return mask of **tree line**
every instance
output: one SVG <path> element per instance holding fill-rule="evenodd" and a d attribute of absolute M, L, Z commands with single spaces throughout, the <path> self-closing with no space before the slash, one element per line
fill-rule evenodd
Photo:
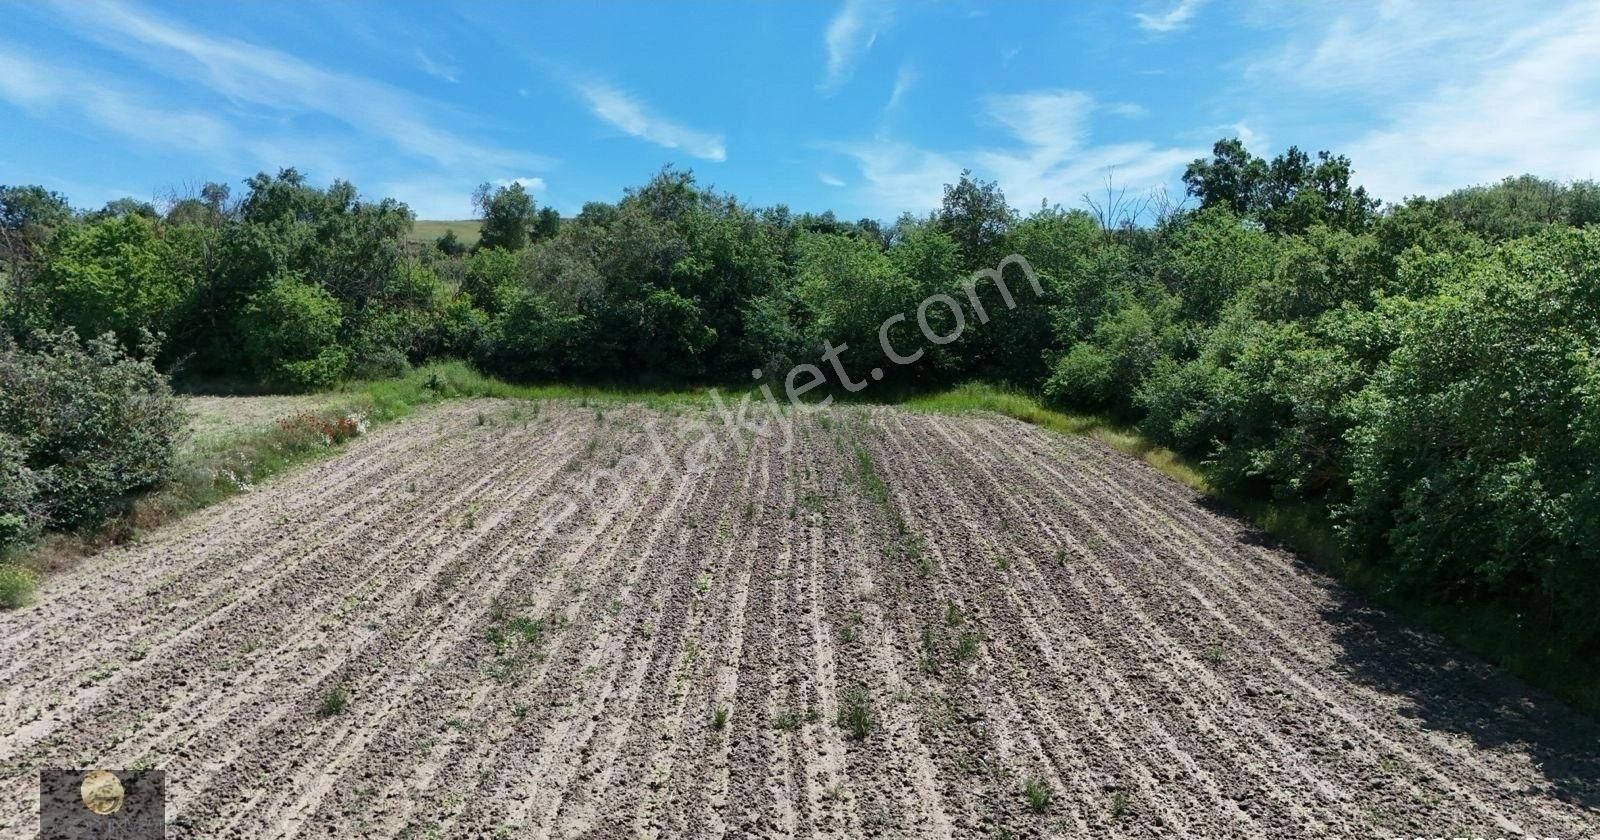
<path fill-rule="evenodd" d="M 1020 293 L 1009 309 L 991 284 L 979 289 L 991 318 L 887 374 L 897 388 L 932 388 L 972 379 L 1008 383 L 1063 409 L 1106 414 L 1203 463 L 1216 484 L 1243 495 L 1298 502 L 1326 511 L 1346 549 L 1418 597 L 1502 604 L 1586 647 L 1599 644 L 1600 448 L 1600 188 L 1592 181 L 1559 183 L 1528 176 L 1383 207 L 1360 187 L 1345 156 L 1292 149 L 1268 161 L 1229 138 L 1186 169 L 1187 202 L 1152 213 L 1125 201 L 1017 213 L 997 186 L 963 174 L 935 212 L 884 223 L 747 205 L 669 167 L 612 203 L 594 202 L 564 219 L 515 185 L 479 189 L 481 240 L 469 248 L 451 233 L 433 245 L 407 242 L 413 215 L 399 201 L 365 199 L 347 182 L 317 188 L 292 169 L 245 180 L 242 197 L 216 183 L 160 206 L 122 200 L 88 213 L 41 187 L 0 188 L 0 308 L 8 354 L 64 354 L 77 336 L 97 338 L 80 356 L 123 354 L 188 383 L 309 391 L 352 377 L 387 377 L 433 357 L 468 358 L 488 373 L 515 380 L 604 380 L 648 384 L 749 382 L 752 370 L 780 371 L 813 359 L 828 341 L 857 372 L 881 365 L 879 326 L 936 294 L 966 300 L 969 275 L 1018 253 L 1037 271 L 1042 294 Z M 32 416 L 18 408 L 0 421 L 1 504 L 6 463 L 44 467 L 25 441 Z"/>

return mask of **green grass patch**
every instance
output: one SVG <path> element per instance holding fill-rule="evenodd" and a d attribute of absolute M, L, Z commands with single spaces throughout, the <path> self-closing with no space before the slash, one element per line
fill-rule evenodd
<path fill-rule="evenodd" d="M 18 608 L 31 602 L 37 583 L 37 576 L 30 570 L 14 564 L 0 561 L 0 608 L 7 609 Z"/>
<path fill-rule="evenodd" d="M 407 240 L 428 245 L 432 245 L 448 231 L 453 230 L 461 244 L 470 247 L 480 239 L 481 221 L 474 219 L 466 220 L 419 220 L 415 221 Z"/>

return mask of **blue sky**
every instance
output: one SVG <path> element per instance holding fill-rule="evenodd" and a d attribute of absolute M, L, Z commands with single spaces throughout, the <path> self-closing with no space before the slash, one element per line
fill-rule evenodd
<path fill-rule="evenodd" d="M 1013 204 L 1027 211 L 1046 201 L 1075 207 L 1110 174 L 1121 187 L 1178 191 L 1182 166 L 1221 136 L 1240 135 L 1257 154 L 1274 154 L 1291 144 L 1349 154 L 1361 181 L 1387 200 L 1528 172 L 1559 178 L 1600 177 L 1600 3 L 1225 2 L 1221 0 L 1151 0 L 1129 4 L 863 0 L 838 2 L 592 3 L 98 4 L 75 2 L 0 4 L 0 183 L 42 183 L 89 207 L 122 195 L 148 199 L 207 180 L 238 181 L 255 172 L 294 165 L 318 182 L 351 179 L 367 197 L 400 197 L 423 218 L 467 217 L 475 184 L 522 180 L 541 202 L 572 214 L 588 199 L 612 200 L 669 162 L 748 202 L 889 219 L 903 210 L 926 211 L 964 167 L 1000 182 Z"/>

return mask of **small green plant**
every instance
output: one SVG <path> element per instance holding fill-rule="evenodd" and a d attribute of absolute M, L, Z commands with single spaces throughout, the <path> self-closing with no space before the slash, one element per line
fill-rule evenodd
<path fill-rule="evenodd" d="M 947 606 L 945 614 L 946 625 L 953 628 L 961 626 L 964 622 L 964 616 L 959 606 L 951 601 Z"/>
<path fill-rule="evenodd" d="M 332 688 L 323 694 L 317 710 L 317 715 L 322 718 L 328 718 L 340 714 L 345 711 L 349 703 L 349 691 L 341 685 Z"/>
<path fill-rule="evenodd" d="M 1120 819 L 1126 816 L 1131 811 L 1131 798 L 1126 792 L 1118 791 L 1113 794 L 1110 807 L 1110 813 L 1113 818 Z"/>
<path fill-rule="evenodd" d="M 1008 571 L 1010 566 L 1010 559 L 1005 557 L 1000 557 L 993 560 L 993 565 L 996 570 L 1002 572 Z"/>
<path fill-rule="evenodd" d="M 1220 665 L 1224 663 L 1228 660 L 1229 656 L 1225 648 L 1217 644 L 1212 644 L 1207 647 L 1203 654 L 1203 658 L 1209 663 L 1213 665 Z"/>
<path fill-rule="evenodd" d="M 978 633 L 968 632 L 962 634 L 959 638 L 952 657 L 958 662 L 965 662 L 970 660 L 978 654 L 981 637 Z"/>
<path fill-rule="evenodd" d="M 851 738 L 858 741 L 865 740 L 873 730 L 875 722 L 873 716 L 871 697 L 865 688 L 859 686 L 850 690 L 842 702 L 838 713 L 837 722 L 840 727 L 846 730 Z"/>
<path fill-rule="evenodd" d="M 773 728 L 781 731 L 790 732 L 794 731 L 798 728 L 799 722 L 797 718 L 792 712 L 784 711 L 775 716 L 772 722 Z"/>
<path fill-rule="evenodd" d="M 476 414 L 476 425 L 480 427 L 485 426 L 488 422 L 485 414 L 481 411 Z"/>
<path fill-rule="evenodd" d="M 729 710 L 725 708 L 719 708 L 714 711 L 712 718 L 711 724 L 713 731 L 721 731 L 725 729 L 729 718 Z"/>
<path fill-rule="evenodd" d="M 26 569 L 11 565 L 0 565 L 0 608 L 11 609 L 18 608 L 31 602 L 37 585 L 36 577 Z"/>
<path fill-rule="evenodd" d="M 1030 777 L 1024 782 L 1023 793 L 1030 809 L 1036 813 L 1044 813 L 1048 808 L 1052 799 L 1052 792 L 1049 786 L 1043 781 L 1034 777 Z"/>
<path fill-rule="evenodd" d="M 512 708 L 511 713 L 514 719 L 520 721 L 526 718 L 531 708 L 525 703 L 518 702 Z"/>

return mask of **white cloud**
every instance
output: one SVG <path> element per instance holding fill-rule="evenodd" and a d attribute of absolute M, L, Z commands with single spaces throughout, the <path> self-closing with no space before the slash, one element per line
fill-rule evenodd
<path fill-rule="evenodd" d="M 891 215 L 904 211 L 924 211 L 937 207 L 943 198 L 943 185 L 957 181 L 962 168 L 953 158 L 904 143 L 879 138 L 871 141 L 843 145 L 839 149 L 857 161 L 864 184 L 865 203 L 876 213 Z"/>
<path fill-rule="evenodd" d="M 1561 179 L 1595 177 L 1600 170 L 1600 63 L 1595 46 L 1600 43 L 1600 7 L 1581 3 L 1533 27 L 1504 33 L 1495 58 L 1464 79 L 1443 83 L 1417 99 L 1395 104 L 1387 125 L 1363 135 L 1347 147 L 1361 183 L 1383 198 L 1393 200 L 1415 194 L 1435 195 L 1456 188 L 1528 172 Z"/>
<path fill-rule="evenodd" d="M 577 84 L 577 88 L 595 116 L 625 133 L 670 149 L 681 149 L 692 156 L 720 163 L 726 159 L 726 149 L 722 135 L 688 128 L 655 113 L 646 105 L 628 93 L 602 82 L 588 81 Z"/>
<path fill-rule="evenodd" d="M 825 77 L 820 87 L 825 91 L 832 92 L 849 78 L 859 57 L 871 48 L 881 30 L 889 24 L 892 12 L 886 0 L 846 0 L 838 13 L 831 19 L 824 36 L 827 58 Z"/>
<path fill-rule="evenodd" d="M 1390 202 L 1415 194 L 1435 195 L 1455 188 L 1527 172 L 1555 178 L 1592 177 L 1600 172 L 1600 53 L 1600 7 L 1584 0 L 1509 4 L 1497 2 L 1415 3 L 1376 0 L 1329 9 L 1286 9 L 1277 17 L 1257 21 L 1284 32 L 1281 44 L 1244 63 L 1244 87 L 1262 102 L 1282 101 L 1323 114 L 1360 114 L 1360 122 L 1343 126 L 1343 135 L 1310 142 L 1349 155 L 1358 182 Z M 1248 136 L 1261 120 L 1253 118 L 1249 126 L 1237 126 L 1239 136 L 1253 146 L 1264 141 Z"/>
<path fill-rule="evenodd" d="M 1014 207 L 1031 208 L 1048 202 L 1075 206 L 1083 195 L 1103 191 L 1108 176 L 1134 196 L 1170 183 L 1179 170 L 1204 150 L 1189 148 L 1165 148 L 1146 141 L 1095 146 L 1090 144 L 1090 118 L 1102 109 L 1088 93 L 1071 90 L 1049 90 L 989 97 L 984 100 L 985 117 L 1003 127 L 1017 142 L 1014 146 L 942 153 L 881 137 L 839 148 L 858 162 L 865 200 L 871 212 L 890 215 L 906 210 L 921 212 L 939 206 L 943 185 L 954 182 L 964 167 L 957 160 L 969 161 L 977 176 L 997 181 Z"/>
<path fill-rule="evenodd" d="M 1081 91 L 1053 90 L 988 97 L 985 101 L 987 116 L 1007 127 L 1020 140 L 1044 154 L 1057 155 L 1079 144 L 1087 134 L 1088 117 L 1095 104 L 1093 98 Z"/>
<path fill-rule="evenodd" d="M 1205 0 L 1177 0 L 1179 1 L 1164 12 L 1158 14 L 1138 13 L 1134 15 L 1141 29 L 1152 32 L 1165 33 L 1182 29 L 1187 26 Z"/>
<path fill-rule="evenodd" d="M 287 113 L 312 113 L 335 120 L 358 132 L 392 144 L 406 153 L 446 165 L 548 165 L 542 158 L 477 144 L 440 126 L 427 114 L 428 104 L 384 83 L 325 70 L 288 54 L 235 39 L 214 37 L 138 12 L 133 6 L 121 4 L 65 4 L 56 7 L 88 36 L 183 83 L 198 83 L 237 103 L 249 103 Z"/>
<path fill-rule="evenodd" d="M 824 184 L 828 186 L 838 188 L 846 186 L 846 182 L 836 176 L 826 172 L 820 172 L 818 175 L 819 180 Z"/>
<path fill-rule="evenodd" d="M 459 83 L 459 70 L 453 63 L 434 59 L 418 47 L 415 51 L 415 56 L 421 69 L 429 75 L 450 83 Z"/>
<path fill-rule="evenodd" d="M 1159 148 L 1151 142 L 1135 142 L 1098 146 L 1088 146 L 1090 117 L 1098 108 L 1093 98 L 1081 91 L 1057 90 L 991 97 L 986 102 L 988 117 L 1008 127 L 1022 147 L 1004 150 L 981 150 L 975 154 L 981 170 L 998 181 L 1016 207 L 1033 207 L 1045 203 L 1075 204 L 1083 195 L 1103 190 L 1107 177 L 1136 195 L 1166 184 L 1177 170 L 1199 154 L 1195 149 Z"/>
<path fill-rule="evenodd" d="M 60 109 L 71 111 L 74 119 L 82 119 L 136 140 L 161 148 L 223 156 L 239 146 L 242 140 L 227 123 L 206 113 L 161 107 L 134 93 L 103 79 L 26 58 L 16 49 L 0 44 L 0 98 L 37 115 Z"/>
<path fill-rule="evenodd" d="M 898 70 L 893 88 L 889 99 L 885 107 L 886 112 L 895 110 L 906 95 L 918 80 L 919 75 L 914 67 L 908 63 L 902 65 Z"/>
<path fill-rule="evenodd" d="M 1149 112 L 1147 108 L 1136 103 L 1124 103 L 1113 103 L 1107 104 L 1104 108 L 1107 112 L 1119 116 L 1130 118 L 1140 118 L 1148 115 Z"/>
<path fill-rule="evenodd" d="M 503 180 L 497 183 L 501 186 L 509 186 L 514 183 L 520 185 L 528 192 L 536 196 L 542 196 L 547 188 L 546 182 L 541 177 L 520 177 Z"/>

